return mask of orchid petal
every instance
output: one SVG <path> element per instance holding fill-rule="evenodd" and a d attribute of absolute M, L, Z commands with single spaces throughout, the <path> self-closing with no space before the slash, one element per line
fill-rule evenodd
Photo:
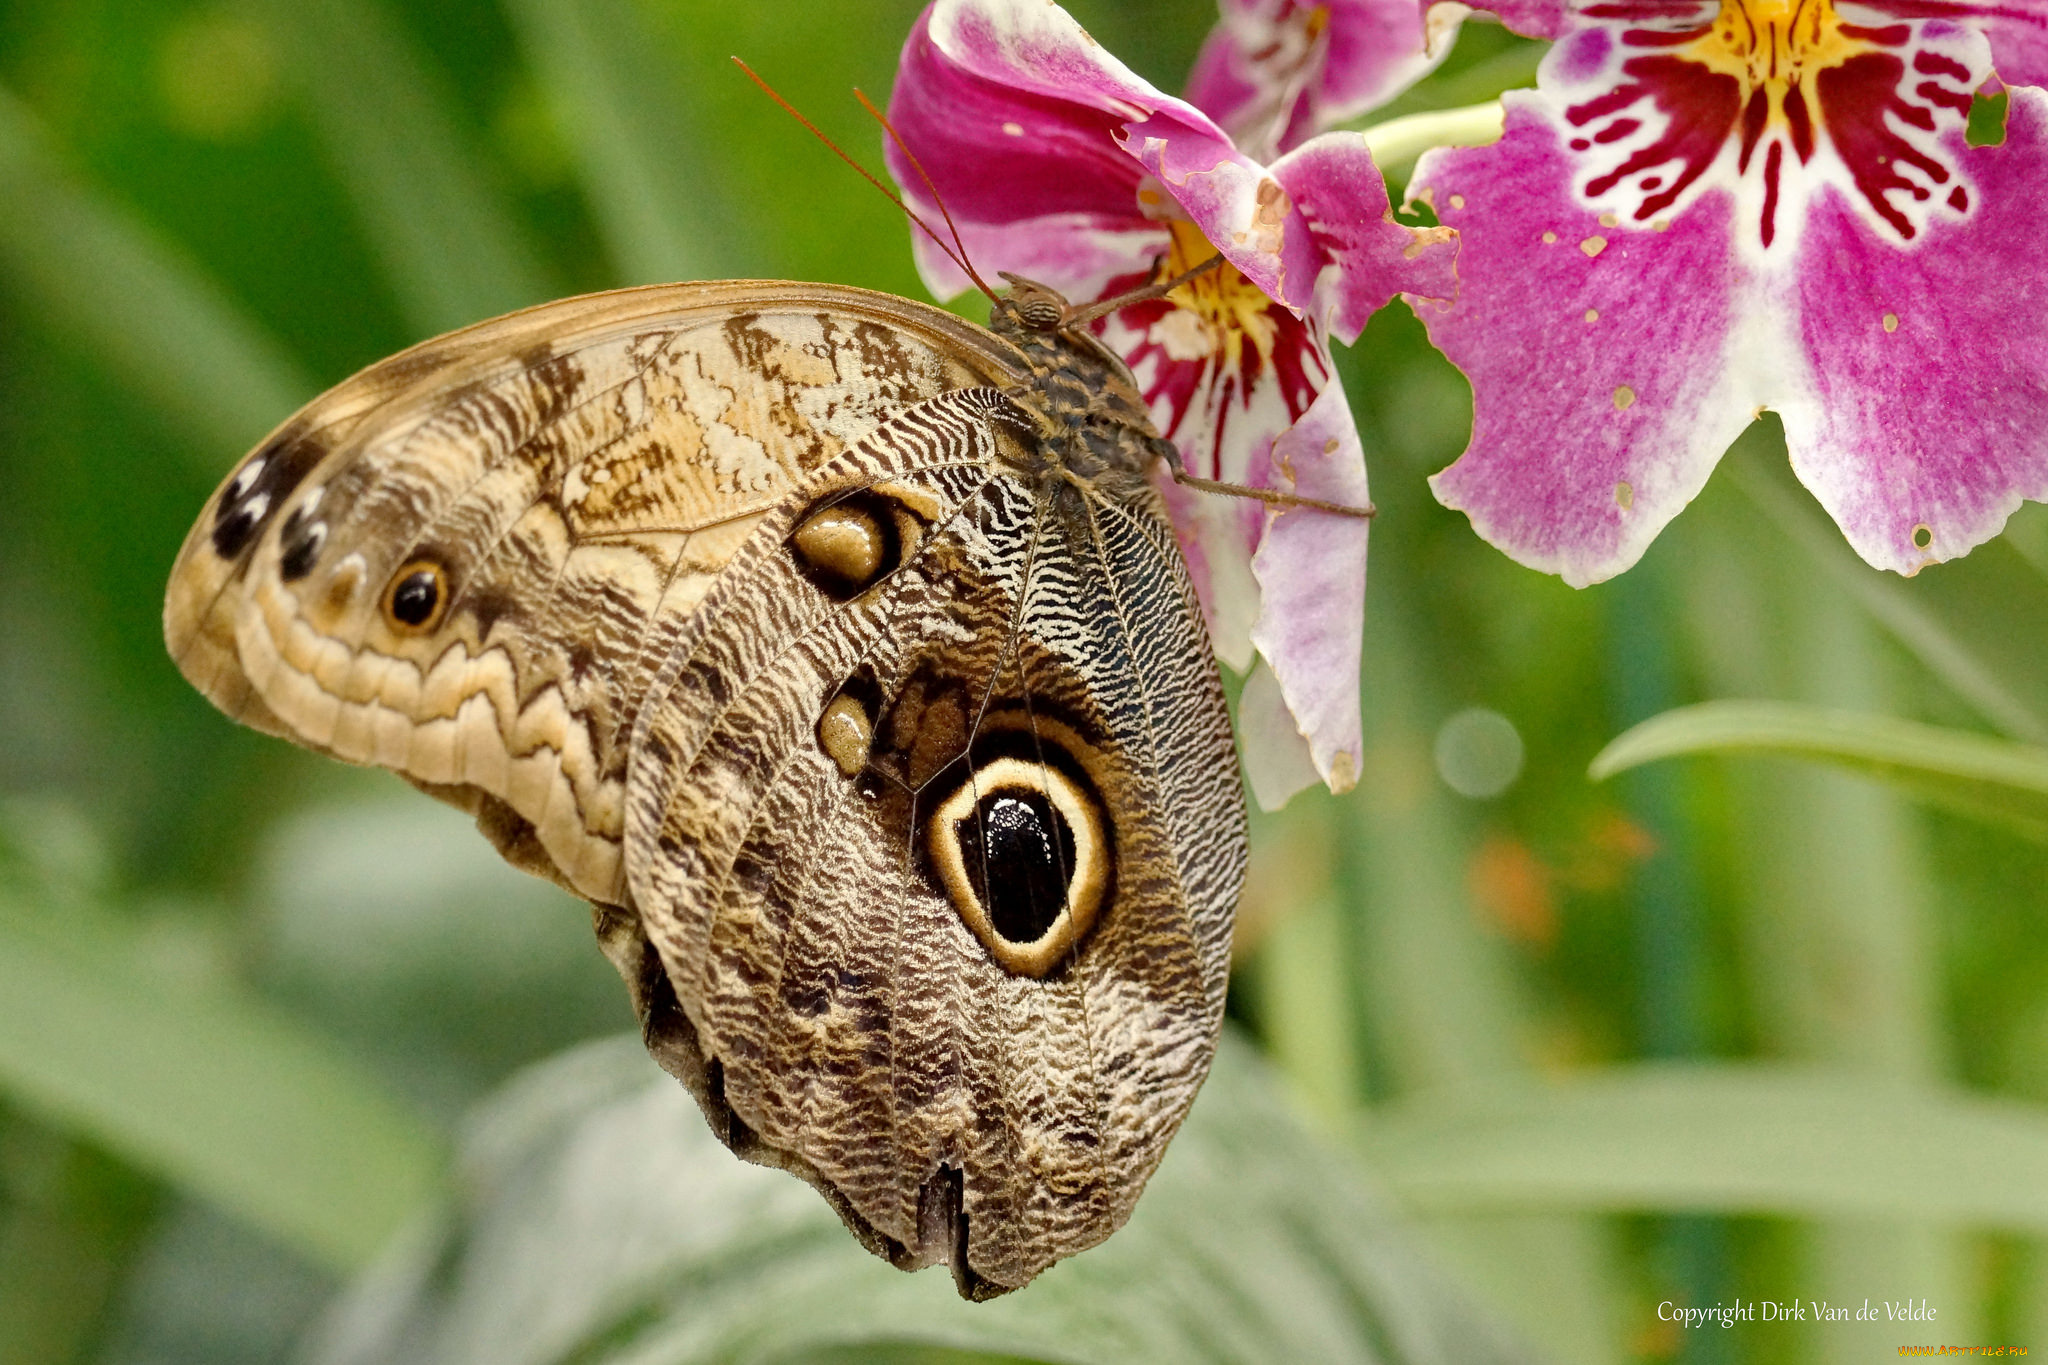
<path fill-rule="evenodd" d="M 1448 22 L 1440 12 L 1460 12 L 1474 9 L 1490 12 L 1511 32 L 1527 37 L 1548 40 L 1558 39 L 1570 31 L 1574 23 L 1573 6 L 1569 0 L 1463 0 L 1420 0 L 1426 24 L 1435 27 Z M 1640 8 L 1654 10 L 1661 0 L 1642 0 Z"/>
<path fill-rule="evenodd" d="M 916 153 L 918 165 L 941 188 L 947 207 L 957 221 L 1006 222 L 1074 213 L 1124 219 L 1137 217 L 1136 193 L 1143 174 L 1115 143 L 1114 130 L 1143 110 L 1119 99 L 1111 109 L 1078 97 L 1090 91 L 1079 82 L 1072 95 L 1040 90 L 1041 81 L 1024 84 L 1015 72 L 985 60 L 978 65 L 964 59 L 997 44 L 985 37 L 961 37 L 982 34 L 987 24 L 957 11 L 1012 8 L 1047 14 L 1045 5 L 989 5 L 938 4 L 920 16 L 904 46 L 888 112 L 898 134 Z M 892 139 L 884 149 L 890 171 L 900 184 L 917 190 L 917 199 L 929 201 L 922 176 Z"/>
<path fill-rule="evenodd" d="M 1799 31 L 1743 27 L 1735 9 L 1705 0 L 1611 0 L 1580 13 L 1616 20 L 1575 29 L 1544 59 L 1538 91 L 1511 97 L 1508 135 L 1492 149 L 1428 155 L 1419 174 L 1444 221 L 1463 232 L 1457 304 L 1423 311 L 1435 340 L 1474 381 L 1474 438 L 1465 456 L 1433 481 L 1441 501 L 1470 513 L 1476 530 L 1517 558 L 1583 585 L 1622 570 L 1698 489 L 1724 446 L 1754 412 L 1782 413 L 1794 466 L 1869 562 L 1907 574 L 1993 536 L 2022 499 L 2048 496 L 2048 347 L 2030 320 L 2047 294 L 2032 238 L 2040 185 L 2048 176 L 2039 90 L 2016 85 L 2006 145 L 1972 149 L 1964 136 L 1973 93 L 1991 77 L 1995 55 L 1983 21 L 1996 7 L 1900 0 L 1810 7 Z M 1528 357 L 1540 357 L 1545 380 L 1532 383 Z"/>
<path fill-rule="evenodd" d="M 1272 671 L 1262 662 L 1252 668 L 1241 691 L 1236 716 L 1246 777 L 1254 799 L 1262 810 L 1278 811 L 1296 794 L 1316 784 L 1320 777 L 1308 744 L 1300 732 Z"/>
<path fill-rule="evenodd" d="M 1316 327 L 1222 270 L 1182 287 L 1194 298 L 1194 307 L 1173 296 L 1126 307 L 1100 324 L 1100 336 L 1129 364 L 1158 431 L 1176 445 L 1189 472 L 1205 478 L 1271 488 L 1268 452 L 1273 437 L 1300 419 L 1332 376 L 1332 362 Z M 1243 509 L 1245 546 L 1256 546 L 1261 519 L 1255 506 Z"/>
<path fill-rule="evenodd" d="M 1356 782 L 1363 756 L 1359 690 L 1369 520 L 1296 506 L 1270 514 L 1251 567 L 1261 591 L 1261 610 L 1250 636 L 1274 676 L 1320 774 L 1333 792 L 1347 791 Z M 1363 449 L 1341 385 L 1333 378 L 1298 422 L 1273 440 L 1270 461 L 1280 490 L 1360 509 L 1369 504 Z"/>
<path fill-rule="evenodd" d="M 1860 0 L 1857 6 L 1896 20 L 1947 19 L 1972 27 L 1990 37 L 2000 81 L 2010 85 L 2048 85 L 2048 11 L 2035 0 Z M 1582 20 L 1643 21 L 1699 8 L 1695 0 L 1630 0 L 1624 4 L 1608 0 L 1518 0 L 1468 0 L 1471 8 L 1492 12 L 1510 31 L 1530 37 L 1553 40 L 1564 37 Z M 1467 8 L 1456 0 L 1420 0 L 1426 21 L 1436 22 L 1434 11 L 1455 11 Z"/>
<path fill-rule="evenodd" d="M 1305 300 L 1319 271 L 1312 241 L 1278 182 L 1196 107 L 1153 88 L 1100 47 L 1062 8 L 1033 0 L 936 0 L 914 28 L 905 48 L 890 114 L 958 221 L 1012 221 L 1066 212 L 1164 219 L 1173 212 L 1158 195 L 1162 189 L 1220 252 L 1263 290 L 1285 299 L 1284 279 L 1299 279 Z M 891 171 L 906 186 L 922 179 L 897 148 L 888 152 Z M 1140 186 L 1146 173 L 1160 190 Z"/>
<path fill-rule="evenodd" d="M 1990 39 L 1998 79 L 2007 85 L 2048 86 L 2048 10 L 2036 0 L 1867 0 L 1863 2 L 1897 19 L 1944 18 L 1976 28 Z"/>
<path fill-rule="evenodd" d="M 1584 587 L 1626 569 L 1703 485 L 1715 462 L 1764 400 L 1757 374 L 1804 367 L 1795 350 L 1771 330 L 1743 331 L 1735 280 L 1731 196 L 1718 190 L 1661 231 L 1618 231 L 1577 200 L 1563 135 L 1536 94 L 1510 92 L 1505 138 L 1491 147 L 1431 152 L 1416 172 L 1444 222 L 1460 231 L 1460 293 L 1455 306 L 1417 306 L 1434 342 L 1473 381 L 1474 435 L 1465 455 L 1431 480 L 1444 505 L 1468 512 L 1477 533 L 1519 561 Z"/>
<path fill-rule="evenodd" d="M 987 264 L 1056 287 L 1073 299 L 1099 298 L 1114 280 L 1143 277 L 1167 246 L 1167 233 L 1157 225 L 1099 215 L 1064 214 L 1004 222 L 956 221 L 960 247 L 969 262 Z M 951 299 L 976 287 L 965 272 L 924 230 L 912 229 L 913 256 L 921 277 L 936 298 Z M 953 239 L 935 205 L 906 188 L 905 199 L 951 247 Z"/>
<path fill-rule="evenodd" d="M 1360 133 L 1318 136 L 1273 164 L 1272 173 L 1297 206 L 1325 264 L 1308 297 L 1287 300 L 1313 309 L 1315 316 L 1343 341 L 1354 341 L 1372 314 L 1399 293 L 1447 300 L 1455 295 L 1456 241 L 1448 228 L 1414 229 L 1394 222 L 1385 186 Z"/>
<path fill-rule="evenodd" d="M 1286 151 L 1335 123 L 1361 115 L 1398 95 L 1435 67 L 1446 50 L 1426 51 L 1423 15 L 1410 0 L 1333 0 L 1313 5 L 1294 0 L 1222 0 L 1220 20 L 1199 54 L 1187 90 L 1187 98 L 1212 116 L 1242 144 Z"/>
<path fill-rule="evenodd" d="M 1160 184 L 1220 254 L 1266 294 L 1298 309 L 1308 303 L 1320 265 L 1308 228 L 1277 179 L 1264 167 L 1240 154 L 1220 132 L 1215 140 L 1190 135 L 1163 118 L 1127 125 L 1127 145 L 1133 156 Z"/>
<path fill-rule="evenodd" d="M 2048 280 L 2040 267 L 2039 187 L 2048 180 L 2048 93 L 2014 87 L 2002 146 L 1951 149 L 1978 192 L 1977 212 L 1963 220 L 1934 222 L 1915 251 L 1901 251 L 1874 235 L 1840 198 L 1822 205 L 1809 227 L 1797 273 L 1798 318 L 1815 377 L 1812 402 L 1781 404 L 1794 467 L 1868 562 L 1904 573 L 1963 553 L 1996 534 L 2023 499 L 2048 499 L 2048 332 Z"/>
<path fill-rule="evenodd" d="M 1260 613 L 1260 588 L 1251 566 L 1255 530 L 1247 533 L 1246 522 L 1263 516 L 1260 505 L 1176 485 L 1168 473 L 1163 472 L 1154 480 L 1168 509 L 1169 519 L 1200 601 L 1215 657 L 1238 673 L 1250 670 L 1258 656 L 1250 635 Z"/>

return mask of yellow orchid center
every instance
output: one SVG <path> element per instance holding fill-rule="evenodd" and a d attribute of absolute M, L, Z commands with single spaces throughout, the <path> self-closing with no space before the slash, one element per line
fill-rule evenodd
<path fill-rule="evenodd" d="M 1830 0 L 1724 0 L 1709 34 L 1694 48 L 1700 61 L 1745 78 L 1750 87 L 1796 80 L 1807 70 L 1834 65 L 1869 46 L 1847 36 Z"/>
<path fill-rule="evenodd" d="M 1720 11 L 1708 31 L 1687 47 L 1684 54 L 1710 69 L 1737 78 L 1745 93 L 1745 137 L 1751 144 L 1766 127 L 1786 124 L 1801 147 L 1810 144 L 1812 113 L 1810 97 L 1817 72 L 1839 66 L 1874 46 L 1838 18 L 1831 0 L 1722 0 Z"/>
<path fill-rule="evenodd" d="M 1271 361 L 1278 332 L 1271 299 L 1227 262 L 1173 289 L 1166 297 L 1176 308 L 1154 331 L 1173 359 L 1189 360 L 1220 355 L 1228 368 L 1239 368 L 1247 340 L 1254 347 L 1261 368 Z M 1172 278 L 1214 257 L 1216 249 L 1196 226 L 1183 220 L 1168 223 L 1171 244 L 1162 268 L 1163 278 Z"/>

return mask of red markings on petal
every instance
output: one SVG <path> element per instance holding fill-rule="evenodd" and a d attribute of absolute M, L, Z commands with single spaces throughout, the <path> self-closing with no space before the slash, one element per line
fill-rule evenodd
<path fill-rule="evenodd" d="M 1942 76 L 1961 82 L 1968 82 L 1970 73 L 1967 67 L 1941 54 L 1922 50 L 1914 55 L 1913 69 L 1920 74 Z"/>
<path fill-rule="evenodd" d="M 1782 105 L 1795 151 L 1802 165 L 1810 160 L 1815 149 L 1814 132 L 1811 117 L 1803 92 L 1799 86 L 1793 85 L 1787 89 Z"/>
<path fill-rule="evenodd" d="M 1741 114 L 1741 84 L 1735 78 L 1675 56 L 1646 56 L 1628 59 L 1622 70 L 1634 80 L 1595 100 L 1567 109 L 1566 117 L 1577 126 L 1649 97 L 1668 117 L 1668 127 L 1659 139 L 1629 156 L 1618 168 L 1587 183 L 1587 197 L 1599 199 L 1631 176 L 1677 161 L 1682 167 L 1675 179 L 1646 197 L 1633 216 L 1645 222 L 1669 207 L 1711 166 Z"/>
<path fill-rule="evenodd" d="M 1967 118 L 1972 108 L 1973 96 L 1967 89 L 1960 91 L 1928 81 L 1916 86 L 1915 94 L 1932 104 L 1949 108 Z"/>
<path fill-rule="evenodd" d="M 1765 197 L 1761 218 L 1761 240 L 1767 249 L 1774 241 L 1776 229 L 1775 220 L 1780 197 L 1780 180 L 1783 158 L 1783 144 L 1775 141 L 1769 146 L 1764 171 Z"/>
<path fill-rule="evenodd" d="M 1889 47 L 1898 47 L 1908 42 L 1911 36 L 1911 28 L 1905 24 L 1898 24 L 1881 27 L 1870 27 L 1845 23 L 1840 26 L 1840 32 L 1847 37 Z"/>
<path fill-rule="evenodd" d="M 1921 152 L 1886 123 L 1887 113 L 1912 127 L 1933 131 L 1933 113 L 1900 97 L 1898 89 L 1906 63 L 1888 52 L 1863 53 L 1819 74 L 1817 94 L 1833 144 L 1858 190 L 1874 210 L 1907 241 L 1918 235 L 1914 221 L 1888 198 L 1891 192 L 1903 190 L 1916 200 L 1926 200 L 1931 193 L 1924 185 L 1899 173 L 1899 167 L 1912 167 L 1938 186 L 1952 179 L 1948 167 Z"/>
<path fill-rule="evenodd" d="M 1772 106 L 1770 87 L 1761 85 L 1752 90 L 1743 108 L 1742 127 L 1742 139 L 1738 160 L 1738 169 L 1746 173 L 1756 146 L 1768 124 Z"/>

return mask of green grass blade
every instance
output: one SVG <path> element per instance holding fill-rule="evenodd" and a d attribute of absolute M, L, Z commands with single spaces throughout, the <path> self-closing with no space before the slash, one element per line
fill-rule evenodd
<path fill-rule="evenodd" d="M 2048 839 L 2048 749 L 1896 718 L 1778 701 L 1720 700 L 1672 710 L 1639 724 L 1614 739 L 1594 759 L 1588 772 L 1596 781 L 1644 763 L 1675 756 L 1714 753 L 1768 754 L 1825 762 L 1883 779 L 1958 811 L 2001 823 L 2037 839 Z"/>
<path fill-rule="evenodd" d="M 441 75 L 423 62 L 394 22 L 372 0 L 266 0 L 265 17 L 286 42 L 300 77 L 299 89 L 411 325 L 424 334 L 438 333 L 546 299 L 555 292 L 516 228 L 516 213 L 480 168 L 486 163 L 465 136 Z"/>
<path fill-rule="evenodd" d="M 0 1089 L 22 1107 L 105 1148 L 337 1269 L 356 1268 L 432 1204 L 441 1188 L 444 1157 L 436 1136 L 324 1040 L 229 983 L 176 981 L 148 964 L 135 933 L 118 920 L 70 905 L 59 911 L 33 904 L 15 888 L 0 888 Z"/>
<path fill-rule="evenodd" d="M 2048 1234 L 2048 1109 L 1819 1069 L 1759 1065 L 1664 1064 L 1626 1068 L 1554 1086 L 1410 1107 L 1376 1115 L 1363 1147 L 1376 1171 L 1415 1207 L 1430 1211 L 1511 1207 L 1630 1211 L 1718 1211 L 1818 1217 L 1890 1218 Z"/>
<path fill-rule="evenodd" d="M 680 63 L 664 60 L 664 46 L 630 0 L 511 0 L 507 9 L 521 37 L 528 60 L 548 94 L 580 163 L 582 186 L 623 284 L 718 277 L 721 273 L 717 204 L 703 172 L 705 139 L 691 117 Z"/>
<path fill-rule="evenodd" d="M 183 429 L 211 475 L 218 473 L 219 450 L 246 448 L 313 391 L 285 351 L 196 268 L 129 214 L 78 182 L 59 161 L 33 113 L 10 93 L 0 89 L 0 200 L 11 207 L 0 215 L 0 280 L 52 329 L 103 361 L 112 377 L 132 384 Z"/>

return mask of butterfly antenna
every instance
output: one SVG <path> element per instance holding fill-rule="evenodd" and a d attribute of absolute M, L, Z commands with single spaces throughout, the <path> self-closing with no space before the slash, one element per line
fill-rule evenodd
<path fill-rule="evenodd" d="M 894 204 L 950 258 L 979 285 L 980 281 L 969 265 L 899 196 L 840 147 L 772 87 L 738 56 L 731 59 L 760 89 Z M 993 299 L 995 295 L 982 285 L 983 290 Z"/>
<path fill-rule="evenodd" d="M 949 253 L 979 289 L 994 303 L 999 296 L 974 269 L 968 259 L 968 253 L 958 229 L 935 184 L 914 153 L 884 113 L 876 107 L 857 86 L 853 93 L 862 106 L 881 126 L 894 144 L 910 163 L 930 193 L 952 236 L 958 254 Z"/>
<path fill-rule="evenodd" d="M 1164 296 L 1184 284 L 1221 266 L 1226 258 L 1220 253 L 1172 278 L 1161 281 L 1072 310 L 1063 317 L 1061 326 L 1081 326 L 1131 305 Z"/>
<path fill-rule="evenodd" d="M 1220 495 L 1256 500 L 1282 509 L 1301 507 L 1359 519 L 1371 520 L 1376 516 L 1377 508 L 1370 504 L 1360 507 L 1273 490 L 1212 480 L 1190 474 L 1175 461 L 1172 472 L 1175 482 L 1183 486 Z"/>

